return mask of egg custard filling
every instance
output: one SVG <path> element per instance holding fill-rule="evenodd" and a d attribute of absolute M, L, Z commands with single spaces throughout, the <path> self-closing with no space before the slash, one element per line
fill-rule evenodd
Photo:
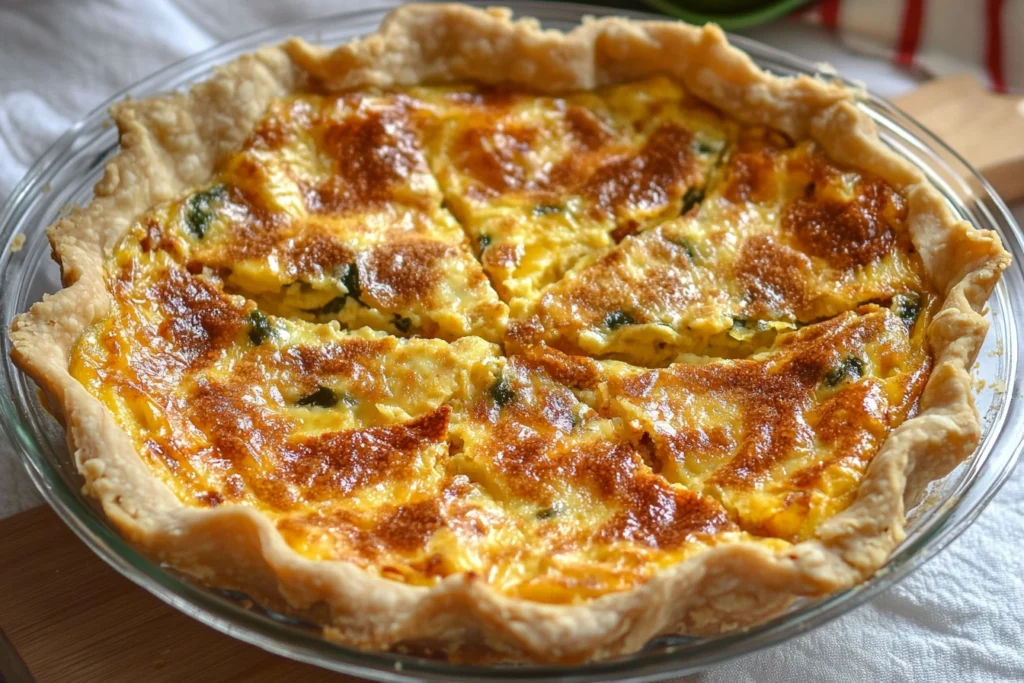
<path fill-rule="evenodd" d="M 379 576 L 414 585 L 430 585 L 455 574 L 474 576 L 506 595 L 547 603 L 573 603 L 628 589 L 710 546 L 742 540 L 776 551 L 813 536 L 819 525 L 849 505 L 875 453 L 891 431 L 913 414 L 933 361 L 924 335 L 936 302 L 906 230 L 906 199 L 880 178 L 833 163 L 812 143 L 795 144 L 778 131 L 738 124 L 663 77 L 559 97 L 505 89 L 445 86 L 321 95 L 298 94 L 274 100 L 242 148 L 228 156 L 211 182 L 155 207 L 138 219 L 105 267 L 112 310 L 76 343 L 69 372 L 109 409 L 158 478 L 190 507 L 250 506 L 267 515 L 293 550 L 313 560 L 344 560 Z"/>

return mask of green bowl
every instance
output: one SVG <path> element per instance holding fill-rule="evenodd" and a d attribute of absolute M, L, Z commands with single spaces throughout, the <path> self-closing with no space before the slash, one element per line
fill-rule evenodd
<path fill-rule="evenodd" d="M 787 14 L 802 5 L 806 4 L 809 0 L 642 0 L 648 5 L 660 11 L 693 24 L 715 23 L 727 30 L 737 30 L 772 21 Z"/>

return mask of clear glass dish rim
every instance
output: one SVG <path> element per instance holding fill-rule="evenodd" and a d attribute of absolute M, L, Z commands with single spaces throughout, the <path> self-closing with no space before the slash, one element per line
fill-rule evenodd
<path fill-rule="evenodd" d="M 692 672 L 733 657 L 759 650 L 815 628 L 858 606 L 888 588 L 935 555 L 969 526 L 1007 479 L 1019 457 L 1024 443 L 999 446 L 1011 449 L 1001 469 L 990 477 L 989 487 L 977 495 L 966 510 L 961 505 L 978 481 L 977 475 L 962 488 L 956 502 L 937 513 L 924 532 L 900 545 L 880 571 L 859 586 L 829 595 L 814 604 L 743 631 L 703 641 L 695 652 L 662 651 L 633 654 L 625 658 L 564 667 L 555 666 L 491 667 L 469 666 L 399 655 L 358 651 L 296 630 L 217 597 L 151 562 L 100 522 L 95 512 L 82 503 L 62 476 L 50 466 L 20 421 L 10 392 L 0 393 L 0 421 L 39 491 L 54 510 L 90 548 L 118 572 L 172 606 L 225 633 L 275 653 L 345 673 L 383 680 L 406 680 L 411 675 L 446 681 L 452 676 L 512 680 L 554 675 L 564 680 L 593 680 L 615 675 L 617 680 L 643 680 Z M 387 8 L 372 8 L 265 29 L 222 43 L 160 70 L 109 99 L 69 129 L 34 164 L 0 209 L 0 249 L 10 242 L 27 198 L 40 190 L 70 152 L 78 136 L 106 119 L 106 108 L 127 95 L 141 96 L 166 90 L 170 79 L 198 69 L 201 77 L 227 57 L 294 34 L 315 35 L 324 27 L 382 17 Z M 978 199 L 991 205 L 984 208 L 990 228 L 999 226 L 1007 248 L 1012 252 L 1018 279 L 1024 259 L 1024 238 L 1003 201 L 965 161 L 922 126 L 884 100 L 870 95 L 864 105 L 875 121 L 886 124 L 905 141 L 930 157 L 929 161 L 957 178 L 967 174 Z M 565 3 L 508 1 L 519 16 L 534 16 L 551 22 L 576 22 L 584 15 L 617 15 L 645 19 L 667 19 L 647 13 Z M 814 66 L 779 50 L 739 36 L 729 38 L 761 64 L 767 61 L 795 72 L 820 73 Z M 1011 361 L 1012 393 L 1001 415 L 999 429 L 1024 410 L 1014 398 L 1024 381 L 1016 371 L 1017 351 L 1014 337 Z M 10 249 L 0 250 L 0 271 L 9 282 Z M 6 360 L 10 345 L 6 332 L 0 336 L 0 351 Z M 13 369 L 9 361 L 4 364 L 6 387 L 11 390 Z M 961 168 L 959 174 L 936 154 L 941 152 Z M 997 431 L 990 450 L 1006 435 Z"/>

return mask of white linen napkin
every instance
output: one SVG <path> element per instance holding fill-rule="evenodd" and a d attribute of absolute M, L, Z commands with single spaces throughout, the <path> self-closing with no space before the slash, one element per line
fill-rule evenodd
<path fill-rule="evenodd" d="M 1024 469 L 1020 470 L 973 527 L 940 556 L 893 589 L 858 610 L 788 643 L 718 666 L 691 679 L 711 683 L 791 681 L 1024 681 L 1024 487 Z M 141 4 L 127 0 L 84 0 L 77 2 L 11 0 L 0 4 L 0 200 L 6 197 L 31 164 L 65 128 L 108 97 L 164 65 L 233 36 L 268 25 L 352 9 L 354 4 L 319 0 L 294 0 L 286 4 L 271 0 L 228 0 L 208 4 L 200 0 L 155 0 Z M 891 67 L 856 58 L 810 27 L 791 24 L 757 29 L 756 37 L 815 60 L 829 59 L 846 74 L 864 80 L 883 94 L 899 93 L 910 81 Z M 40 502 L 9 443 L 0 435 L 0 518 Z M 359 0 L 358 7 L 384 6 L 380 0 Z"/>

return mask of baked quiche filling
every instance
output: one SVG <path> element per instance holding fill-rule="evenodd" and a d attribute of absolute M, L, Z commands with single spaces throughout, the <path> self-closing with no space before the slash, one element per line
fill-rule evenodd
<path fill-rule="evenodd" d="M 105 267 L 112 308 L 74 347 L 70 372 L 110 410 L 154 472 L 186 504 L 203 507 L 251 505 L 272 519 L 290 547 L 311 560 L 345 560 L 388 579 L 426 586 L 457 573 L 475 576 L 504 594 L 542 602 L 572 603 L 630 588 L 707 547 L 742 539 L 777 551 L 814 536 L 818 526 L 848 506 L 883 440 L 914 412 L 933 363 L 924 333 L 937 303 L 906 229 L 907 200 L 881 178 L 833 163 L 811 143 L 796 144 L 773 130 L 740 125 L 661 78 L 557 97 L 456 86 L 292 96 L 274 101 L 243 147 L 229 156 L 209 183 L 141 215 Z"/>

